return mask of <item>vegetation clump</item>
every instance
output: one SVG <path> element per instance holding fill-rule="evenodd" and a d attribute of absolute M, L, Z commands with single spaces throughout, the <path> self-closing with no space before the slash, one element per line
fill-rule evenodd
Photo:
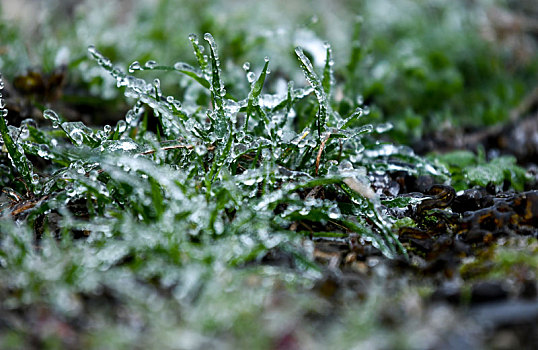
<path fill-rule="evenodd" d="M 410 148 L 442 122 L 461 129 L 502 122 L 504 113 L 516 104 L 533 64 L 521 65 L 513 75 L 484 63 L 493 49 L 473 35 L 465 43 L 479 43 L 472 55 L 463 57 L 449 47 L 462 33 L 451 29 L 450 15 L 458 5 L 410 7 L 414 15 L 432 12 L 444 25 L 431 32 L 407 22 L 385 23 L 387 34 L 380 34 L 368 19 L 352 21 L 353 39 L 344 51 L 348 62 L 338 65 L 339 54 L 307 27 L 296 31 L 303 42 L 275 58 L 259 56 L 258 43 L 269 40 L 249 31 L 225 29 L 210 14 L 198 29 L 213 29 L 225 45 L 219 48 L 211 33 L 184 38 L 193 54 L 179 61 L 152 45 L 156 42 L 181 44 L 165 37 L 169 2 L 162 1 L 153 9 L 163 16 L 162 28 L 140 14 L 138 25 L 151 23 L 149 34 L 133 31 L 133 41 L 150 45 L 149 53 L 139 44 L 133 58 L 124 56 L 132 42 L 110 47 L 97 40 L 84 54 L 62 63 L 67 51 L 57 50 L 54 61 L 44 48 L 43 68 L 14 76 L 5 63 L 15 65 L 17 44 L 0 64 L 13 78 L 0 77 L 0 130 L 2 149 L 0 156 L 0 348 L 128 348 L 132 346 L 159 348 L 286 348 L 317 341 L 345 348 L 379 335 L 379 348 L 413 345 L 403 319 L 422 307 L 421 320 L 435 325 L 435 310 L 427 305 L 431 299 L 468 304 L 481 299 L 477 281 L 530 272 L 512 284 L 513 298 L 532 293 L 537 201 L 532 172 L 511 155 L 465 150 L 419 156 Z M 455 314 L 445 322 L 463 340 L 468 332 Z M 414 34 L 419 39 L 412 45 L 387 45 L 387 41 Z M 440 37 L 443 28 L 454 37 L 428 47 L 416 43 Z M 488 81 L 475 82 L 472 67 L 488 74 Z M 438 329 L 426 347 L 436 347 L 443 337 Z M 500 265 L 488 273 L 488 256 Z M 503 56 L 492 55 L 494 67 L 503 63 Z M 376 12 L 375 6 L 360 5 L 366 14 Z M 0 24 L 0 33 L 18 34 Z M 457 117 L 469 105 L 469 116 Z M 83 32 L 83 19 L 73 25 Z M 443 278 L 458 290 L 446 289 Z M 416 318 L 408 327 L 421 328 Z M 328 326 L 322 338 L 316 330 Z M 481 88 L 503 85 L 501 90 Z"/>

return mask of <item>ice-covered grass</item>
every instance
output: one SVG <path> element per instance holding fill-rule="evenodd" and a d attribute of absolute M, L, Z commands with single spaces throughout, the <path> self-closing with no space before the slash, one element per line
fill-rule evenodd
<path fill-rule="evenodd" d="M 391 228 L 391 218 L 381 213 L 379 197 L 371 189 L 368 173 L 400 168 L 404 160 L 410 173 L 440 175 L 436 169 L 406 148 L 378 142 L 371 136 L 385 130 L 368 124 L 357 124 L 358 118 L 367 118 L 364 106 L 356 106 L 348 117 L 337 113 L 338 103 L 332 97 L 334 89 L 333 60 L 329 44 L 325 44 L 326 60 L 323 71 L 318 73 L 301 48 L 297 47 L 297 69 L 302 69 L 308 85 L 299 86 L 291 80 L 283 92 L 271 94 L 264 92 L 264 81 L 270 73 L 270 58 L 244 69 L 250 90 L 246 96 L 233 96 L 226 91 L 218 47 L 210 33 L 206 33 L 202 42 L 194 35 L 190 36 L 198 68 L 179 61 L 165 66 L 151 60 L 143 63 L 134 62 L 126 69 L 115 64 L 92 46 L 88 50 L 95 63 L 112 76 L 132 107 L 116 125 L 97 128 L 66 120 L 54 110 L 45 110 L 46 127 L 27 119 L 18 127 L 6 125 L 7 110 L 2 108 L 0 128 L 10 162 L 4 169 L 4 193 L 11 195 L 4 200 L 0 263 L 4 269 L 1 277 L 14 310 L 43 303 L 57 317 L 65 320 L 81 318 L 87 305 L 82 299 L 99 299 L 111 293 L 111 299 L 101 302 L 131 309 L 126 317 L 142 317 L 141 324 L 149 326 L 147 316 L 134 316 L 147 309 L 163 308 L 151 322 L 152 328 L 170 316 L 186 323 L 190 317 L 181 313 L 170 315 L 165 311 L 198 308 L 198 298 L 212 298 L 217 289 L 239 288 L 236 282 L 226 288 L 216 286 L 226 274 L 236 281 L 253 269 L 267 271 L 253 274 L 262 278 L 273 275 L 294 285 L 313 283 L 320 275 L 320 268 L 312 259 L 312 242 L 304 236 L 345 237 L 353 233 L 366 245 L 372 245 L 389 258 L 407 255 Z M 135 76 L 141 71 L 164 72 L 177 78 L 183 89 L 181 96 L 166 95 L 158 78 L 146 80 Z M 269 269 L 258 264 L 272 254 L 287 256 L 287 265 Z M 258 305 L 246 305 L 243 311 L 225 316 L 243 322 L 243 313 Z M 212 320 L 212 329 L 220 333 L 225 321 Z M 185 327 L 190 331 L 202 331 L 204 323 Z"/>
<path fill-rule="evenodd" d="M 66 42 L 44 41 L 40 53 L 45 71 L 66 58 L 76 83 L 90 90 L 100 102 L 113 97 L 131 108 L 112 125 L 97 126 L 70 121 L 58 110 L 42 107 L 44 120 L 24 120 L 18 125 L 7 125 L 5 104 L 0 102 L 0 130 L 2 137 L 0 247 L 0 295 L 2 306 L 0 348 L 48 347 L 141 348 L 273 348 L 285 341 L 335 342 L 344 335 L 346 344 L 374 341 L 376 332 L 388 335 L 374 317 L 381 307 L 373 291 L 365 305 L 360 303 L 344 314 L 362 329 L 338 328 L 342 319 L 334 315 L 334 338 L 323 339 L 310 319 L 330 315 L 332 305 L 311 291 L 324 269 L 314 262 L 312 237 L 358 237 L 359 244 L 372 245 L 388 258 L 405 258 L 407 254 L 395 236 L 394 219 L 388 216 L 370 185 L 371 175 L 403 170 L 412 175 L 430 174 L 446 182 L 448 173 L 433 162 L 440 160 L 454 173 L 461 189 L 471 183 L 518 181 L 521 187 L 524 176 L 508 157 L 493 165 L 467 154 L 476 172 L 463 171 L 456 153 L 430 162 L 416 156 L 410 149 L 380 140 L 393 121 L 402 139 L 410 140 L 423 132 L 422 117 L 433 115 L 434 125 L 439 114 L 459 111 L 462 93 L 461 68 L 480 66 L 490 49 L 481 45 L 465 62 L 456 61 L 460 53 L 439 39 L 432 49 L 419 43 L 440 35 L 448 25 L 453 40 L 464 39 L 450 22 L 451 6 L 445 12 L 412 7 L 421 19 L 428 10 L 447 21 L 429 36 L 418 30 L 412 46 L 385 44 L 413 32 L 413 24 L 388 21 L 388 36 L 371 24 L 376 9 L 366 5 L 363 34 L 357 21 L 353 38 L 342 38 L 335 51 L 316 36 L 314 27 L 265 32 L 227 27 L 220 18 L 208 16 L 215 4 L 201 9 L 207 18 L 199 27 L 209 27 L 221 40 L 218 47 L 212 35 L 167 35 L 183 15 L 169 11 L 174 1 L 160 1 L 147 14 L 128 20 L 107 35 L 97 34 L 87 56 L 78 37 L 91 28 L 108 29 L 114 11 L 105 11 L 103 18 L 83 17 L 74 23 L 76 35 L 65 35 Z M 493 104 L 499 115 L 511 105 L 520 86 L 519 80 L 505 80 L 502 69 L 491 84 L 510 82 L 502 92 L 476 91 L 475 113 Z M 12 75 L 22 54 L 16 38 L 1 64 Z M 401 345 L 398 333 L 380 342 L 385 347 Z M 170 47 L 184 48 L 191 45 L 194 52 L 180 52 L 178 63 Z M 481 176 L 499 165 L 507 168 L 490 179 Z M 67 33 L 72 27 L 58 27 L 57 33 Z M 147 19 L 157 16 L 164 18 L 159 24 Z M 256 20 L 249 17 L 243 25 L 248 28 Z M 274 49 L 264 54 L 261 43 Z M 305 45 L 294 49 L 295 40 Z M 121 41 L 127 31 L 131 40 Z"/>

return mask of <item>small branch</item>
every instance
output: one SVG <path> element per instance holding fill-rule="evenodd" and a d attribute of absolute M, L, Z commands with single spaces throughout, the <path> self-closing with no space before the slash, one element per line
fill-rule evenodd
<path fill-rule="evenodd" d="M 331 135 L 330 131 L 321 143 L 316 159 L 315 175 L 317 176 L 318 174 L 321 156 L 322 153 L 325 147 L 326 142 L 327 142 Z"/>

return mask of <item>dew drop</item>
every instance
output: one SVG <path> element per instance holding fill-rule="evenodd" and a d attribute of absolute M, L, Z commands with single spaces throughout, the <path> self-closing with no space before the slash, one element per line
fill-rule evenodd
<path fill-rule="evenodd" d="M 125 121 L 123 120 L 119 120 L 116 126 L 116 131 L 117 129 L 118 133 L 123 133 L 127 129 L 127 125 Z"/>
<path fill-rule="evenodd" d="M 129 67 L 128 69 L 130 73 L 133 73 L 134 71 L 141 70 L 143 69 L 138 61 L 134 61 Z"/>
<path fill-rule="evenodd" d="M 338 219 L 341 217 L 341 213 L 338 207 L 336 206 L 329 208 L 328 213 L 329 218 L 334 219 Z"/>
<path fill-rule="evenodd" d="M 250 62 L 246 62 L 242 65 L 242 69 L 246 72 L 248 72 L 250 69 Z"/>
<path fill-rule="evenodd" d="M 253 83 L 254 82 L 256 77 L 254 72 L 248 72 L 247 75 L 247 79 L 249 83 Z"/>
<path fill-rule="evenodd" d="M 207 153 L 207 149 L 205 145 L 200 144 L 195 146 L 195 152 L 199 155 L 201 156 L 206 154 Z"/>
<path fill-rule="evenodd" d="M 204 36 L 204 40 L 205 40 L 211 43 L 215 41 L 214 40 L 213 36 L 209 33 L 205 33 Z"/>
<path fill-rule="evenodd" d="M 191 33 L 188 37 L 190 41 L 196 44 L 198 44 L 198 38 L 196 34 Z"/>
<path fill-rule="evenodd" d="M 53 124 L 53 128 L 58 128 L 60 123 L 60 119 L 56 112 L 50 109 L 48 109 L 43 112 L 43 114 L 44 118 L 52 121 Z"/>
<path fill-rule="evenodd" d="M 145 68 L 149 69 L 153 69 L 157 66 L 157 62 L 153 60 L 150 60 L 145 63 Z"/>
<path fill-rule="evenodd" d="M 393 128 L 393 124 L 389 122 L 385 123 L 383 123 L 378 125 L 375 127 L 375 131 L 378 133 L 383 133 L 388 131 L 392 129 Z"/>
<path fill-rule="evenodd" d="M 21 125 L 20 130 L 19 138 L 23 140 L 28 139 L 30 135 L 29 131 L 28 126 L 24 124 L 25 125 Z"/>

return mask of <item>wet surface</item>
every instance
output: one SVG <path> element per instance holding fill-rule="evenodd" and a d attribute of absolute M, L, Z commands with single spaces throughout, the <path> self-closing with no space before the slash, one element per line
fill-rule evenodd
<path fill-rule="evenodd" d="M 457 193 L 451 186 L 434 184 L 430 178 L 400 180 L 400 190 L 411 189 L 418 192 L 401 193 L 400 196 L 420 198 L 420 204 L 410 205 L 404 210 L 397 208 L 392 213 L 394 217 L 411 217 L 416 226 L 404 226 L 399 229 L 399 239 L 408 249 L 409 257 L 388 261 L 373 247 L 352 234 L 348 238 L 329 239 L 315 238 L 315 259 L 327 268 L 326 277 L 315 286 L 319 293 L 333 302 L 345 300 L 349 297 L 363 299 L 379 286 L 387 298 L 399 288 L 427 288 L 431 291 L 419 299 L 420 312 L 407 315 L 416 318 L 435 310 L 441 305 L 448 307 L 459 322 L 470 322 L 480 334 L 471 337 L 456 326 L 447 326 L 441 333 L 445 334 L 444 340 L 436 342 L 435 348 L 454 349 L 468 349 L 485 346 L 489 348 L 502 349 L 516 348 L 531 349 L 537 344 L 538 324 L 537 272 L 536 262 L 538 230 L 538 190 L 520 192 L 496 192 L 494 187 L 469 189 Z M 388 311 L 382 319 L 396 329 L 403 327 L 409 320 Z M 499 259 L 507 252 L 518 252 L 508 260 Z M 397 308 L 411 301 L 404 299 L 392 306 Z M 389 187 L 392 181 L 385 181 Z"/>

